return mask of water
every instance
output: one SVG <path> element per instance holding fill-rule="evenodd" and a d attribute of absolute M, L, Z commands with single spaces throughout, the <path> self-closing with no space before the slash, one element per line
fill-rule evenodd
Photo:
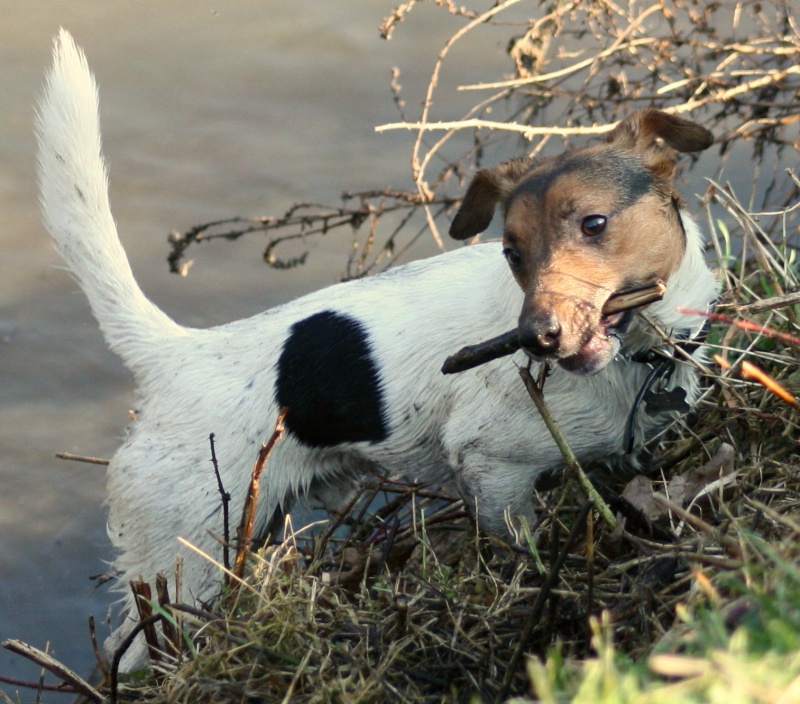
<path fill-rule="evenodd" d="M 0 640 L 13 637 L 50 651 L 79 673 L 88 673 L 93 663 L 86 625 L 88 613 L 102 621 L 111 600 L 105 588 L 96 588 L 88 576 L 104 572 L 111 552 L 104 525 L 104 468 L 54 459 L 59 450 L 108 458 L 113 453 L 127 420 L 133 390 L 129 374 L 105 346 L 83 296 L 61 266 L 38 219 L 31 117 L 56 30 L 63 24 L 85 49 L 101 87 L 101 114 L 112 183 L 112 206 L 136 275 L 148 295 L 181 323 L 206 326 L 249 315 L 337 279 L 348 254 L 341 239 L 320 245 L 305 268 L 289 274 L 265 268 L 259 257 L 265 243 L 260 238 L 206 246 L 190 253 L 198 261 L 186 280 L 168 273 L 166 233 L 219 217 L 281 213 L 296 200 L 336 203 L 342 190 L 409 186 L 409 133 L 374 134 L 373 126 L 398 119 L 389 91 L 389 67 L 399 64 L 411 114 L 415 115 L 438 49 L 459 23 L 440 11 L 421 5 L 388 44 L 379 38 L 377 27 L 393 1 L 351 0 L 334 2 L 239 0 L 235 3 L 190 2 L 152 3 L 55 1 L 46 3 L 1 2 L 0 50 L 2 109 L 0 113 L 0 525 Z M 464 51 L 449 68 L 448 81 L 467 83 L 498 74 L 505 65 L 503 33 L 488 36 L 482 51 Z M 0 652 L 0 675 L 37 680 L 38 669 L 4 650 Z"/>

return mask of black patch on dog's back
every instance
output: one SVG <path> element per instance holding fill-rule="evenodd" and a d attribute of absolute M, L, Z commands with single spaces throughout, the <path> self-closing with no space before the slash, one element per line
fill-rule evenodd
<path fill-rule="evenodd" d="M 288 408 L 285 420 L 286 427 L 304 444 L 321 447 L 337 445 L 344 442 L 367 441 L 376 442 L 385 439 L 388 433 L 381 382 L 366 330 L 356 319 L 333 311 L 324 311 L 293 324 L 278 361 L 276 388 L 276 399 L 279 406 Z"/>

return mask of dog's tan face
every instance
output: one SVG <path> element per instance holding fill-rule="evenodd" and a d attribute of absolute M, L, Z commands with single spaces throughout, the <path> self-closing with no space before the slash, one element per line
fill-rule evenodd
<path fill-rule="evenodd" d="M 515 160 L 476 174 L 451 227 L 451 235 L 459 240 L 476 235 L 488 226 L 497 202 L 504 204 L 504 253 L 525 297 L 519 320 L 520 343 L 535 359 L 556 361 L 568 371 L 586 374 L 600 372 L 617 353 L 631 312 L 605 316 L 601 312 L 610 295 L 668 278 L 680 265 L 686 241 L 677 210 L 673 188 L 676 152 L 700 151 L 711 144 L 711 135 L 702 127 L 654 110 L 642 110 L 622 121 L 611 133 L 606 144 L 592 146 L 542 160 Z"/>

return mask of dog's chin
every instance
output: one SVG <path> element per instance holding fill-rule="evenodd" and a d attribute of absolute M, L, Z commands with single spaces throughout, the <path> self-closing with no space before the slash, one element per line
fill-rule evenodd
<path fill-rule="evenodd" d="M 558 364 L 564 369 L 572 373 L 583 375 L 592 375 L 600 372 L 611 362 L 620 350 L 620 341 L 619 334 L 626 327 L 630 317 L 624 313 L 615 313 L 617 314 L 602 317 L 589 338 L 576 353 L 558 359 Z"/>
<path fill-rule="evenodd" d="M 558 364 L 567 371 L 581 375 L 590 375 L 598 373 L 604 369 L 618 353 L 621 344 L 616 338 L 594 334 L 590 340 L 582 346 L 578 352 L 572 355 L 559 359 Z"/>

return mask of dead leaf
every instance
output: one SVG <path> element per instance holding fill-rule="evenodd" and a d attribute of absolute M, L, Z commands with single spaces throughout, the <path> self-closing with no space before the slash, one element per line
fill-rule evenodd
<path fill-rule="evenodd" d="M 657 506 L 653 497 L 653 488 L 651 480 L 643 475 L 637 475 L 626 485 L 622 493 L 622 498 L 643 514 L 649 521 L 654 521 L 664 515 L 663 511 Z"/>

